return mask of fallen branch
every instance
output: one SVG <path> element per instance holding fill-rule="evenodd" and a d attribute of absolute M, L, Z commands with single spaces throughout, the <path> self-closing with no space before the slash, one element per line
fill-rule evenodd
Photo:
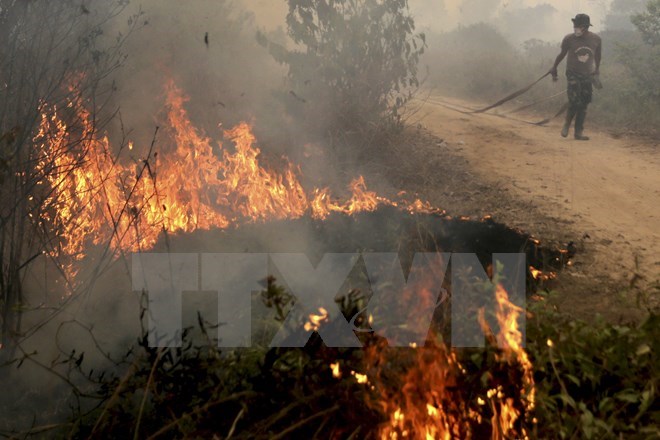
<path fill-rule="evenodd" d="M 161 436 L 177 426 L 182 419 L 193 417 L 191 416 L 201 414 L 216 406 L 241 398 L 254 397 L 258 395 L 258 393 L 251 391 L 244 391 L 232 395 L 206 404 L 201 407 L 199 407 L 190 412 L 184 414 L 175 420 L 165 426 L 147 438 L 147 440 L 152 440 Z"/>
<path fill-rule="evenodd" d="M 291 426 L 275 436 L 271 437 L 271 440 L 280 440 L 288 436 L 289 434 L 313 420 L 332 413 L 340 409 L 340 405 L 336 405 L 328 409 L 315 414 L 302 420 Z"/>

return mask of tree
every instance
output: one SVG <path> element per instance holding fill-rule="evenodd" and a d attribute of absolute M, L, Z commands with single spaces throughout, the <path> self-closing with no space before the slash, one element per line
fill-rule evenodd
<path fill-rule="evenodd" d="M 650 0 L 647 5 L 646 12 L 633 15 L 631 19 L 632 22 L 641 33 L 643 38 L 646 43 L 654 46 L 660 44 L 660 0 Z"/>
<path fill-rule="evenodd" d="M 635 107 L 635 113 L 639 115 L 638 120 L 647 120 L 657 115 L 660 110 L 660 90 L 657 86 L 660 80 L 660 0 L 652 0 L 648 3 L 646 12 L 637 14 L 630 18 L 639 31 L 643 41 L 634 42 L 618 45 L 617 56 L 619 62 L 623 65 L 632 83 L 632 87 L 625 91 L 625 99 L 631 99 Z M 653 129 L 652 125 L 646 128 Z"/>
<path fill-rule="evenodd" d="M 73 152 L 81 162 L 85 160 L 90 143 L 86 141 L 112 117 L 114 111 L 103 111 L 114 87 L 107 77 L 119 67 L 124 58 L 120 50 L 125 37 L 120 35 L 115 39 L 105 38 L 102 28 L 125 9 L 128 0 L 92 1 L 63 0 L 56 2 L 45 0 L 0 0 L 0 174 L 0 310 L 0 348 L 8 346 L 18 338 L 21 324 L 21 312 L 26 306 L 22 284 L 30 265 L 41 255 L 56 255 L 53 251 L 61 244 L 56 230 L 46 220 L 58 202 L 53 197 L 53 184 L 58 178 L 74 171 L 76 166 L 63 166 L 60 160 L 62 155 Z M 55 109 L 65 123 L 47 129 L 44 123 Z M 42 144 L 51 140 L 58 131 L 62 140 L 47 155 Z M 88 110 L 89 120 L 84 122 L 74 110 L 77 103 L 83 103 Z M 132 16 L 130 28 L 136 25 L 136 16 Z"/>
<path fill-rule="evenodd" d="M 605 19 L 604 24 L 606 30 L 634 30 L 630 20 L 632 15 L 644 9 L 645 0 L 613 0 Z"/>
<path fill-rule="evenodd" d="M 287 96 L 291 113 L 314 130 L 335 139 L 349 137 L 351 142 L 369 143 L 376 135 L 401 126 L 403 105 L 412 97 L 412 91 L 419 85 L 417 77 L 417 63 L 425 47 L 425 34 L 415 34 L 415 23 L 409 12 L 407 0 L 288 0 L 289 10 L 287 17 L 288 34 L 296 46 L 291 50 L 267 40 L 263 34 L 258 35 L 259 42 L 268 48 L 274 59 L 288 67 L 288 78 L 291 89 Z"/>

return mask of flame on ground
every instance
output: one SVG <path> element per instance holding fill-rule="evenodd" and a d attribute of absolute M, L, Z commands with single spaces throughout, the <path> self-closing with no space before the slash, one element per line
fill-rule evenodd
<path fill-rule="evenodd" d="M 534 409 L 535 393 L 532 365 L 523 347 L 523 337 L 517 324 L 520 313 L 525 312 L 510 302 L 507 293 L 502 286 L 498 285 L 495 292 L 496 306 L 495 315 L 499 328 L 497 335 L 493 335 L 481 315 L 480 322 L 491 343 L 498 346 L 494 370 L 488 372 L 489 380 L 481 394 L 472 394 L 479 386 L 465 382 L 469 376 L 465 366 L 460 363 L 457 350 L 450 349 L 435 335 L 429 338 L 425 346 L 404 351 L 389 348 L 384 340 L 367 350 L 366 375 L 376 395 L 371 405 L 385 415 L 387 420 L 379 429 L 378 437 L 382 439 L 453 439 L 490 438 L 494 440 L 513 438 L 530 438 L 525 428 Z"/>
<path fill-rule="evenodd" d="M 39 186 L 46 195 L 40 201 L 45 208 L 41 216 L 43 230 L 55 231 L 58 238 L 49 253 L 61 263 L 70 279 L 76 275 L 75 262 L 84 259 L 88 244 L 106 245 L 112 254 L 151 249 L 163 233 L 191 232 L 197 230 L 222 229 L 248 222 L 298 218 L 308 214 L 316 219 L 324 219 L 335 212 L 349 215 L 377 209 L 381 205 L 398 205 L 368 189 L 363 177 L 359 176 L 349 184 L 350 197 L 343 202 L 333 198 L 328 188 L 316 188 L 309 192 L 301 185 L 298 168 L 285 159 L 283 168 L 277 172 L 260 163 L 261 154 L 249 124 L 242 123 L 222 133 L 232 146 L 213 141 L 193 125 L 184 106 L 188 100 L 172 80 L 165 87 L 168 128 L 166 140 L 158 140 L 159 150 L 139 159 L 127 160 L 120 155 L 122 148 L 111 145 L 107 137 L 97 132 L 93 116 L 85 108 L 82 97 L 71 99 L 65 111 L 42 103 L 40 129 L 33 139 L 38 155 Z M 417 200 L 401 207 L 414 212 L 439 212 L 427 203 Z M 130 152 L 134 151 L 133 141 L 126 144 Z M 64 121 L 75 120 L 71 127 Z"/>
<path fill-rule="evenodd" d="M 328 312 L 325 308 L 321 307 L 318 315 L 314 314 L 310 314 L 308 317 L 308 321 L 304 324 L 304 329 L 309 332 L 310 331 L 317 331 L 322 324 L 323 323 L 328 321 L 329 316 Z"/>
<path fill-rule="evenodd" d="M 40 129 L 33 139 L 37 152 L 37 183 L 32 201 L 42 207 L 40 225 L 53 244 L 49 254 L 61 262 L 65 273 L 70 279 L 76 276 L 76 263 L 84 258 L 89 244 L 106 246 L 110 254 L 151 249 L 164 233 L 190 232 L 202 229 L 227 228 L 249 222 L 299 218 L 306 214 L 321 220 L 334 213 L 353 214 L 377 209 L 381 205 L 397 206 L 407 211 L 427 213 L 440 211 L 421 201 L 397 204 L 368 190 L 363 177 L 356 178 L 350 185 L 351 196 L 343 202 L 333 197 L 328 188 L 305 190 L 300 182 L 298 169 L 287 160 L 281 172 L 264 167 L 250 126 L 245 122 L 223 132 L 232 147 L 214 142 L 192 124 L 184 107 L 186 98 L 171 80 L 166 87 L 169 144 L 143 158 L 129 161 L 117 156 L 120 149 L 95 130 L 94 117 L 86 110 L 81 98 L 72 99 L 64 109 L 42 103 Z M 504 289 L 498 286 L 496 293 L 498 308 L 496 314 L 500 329 L 497 340 L 501 349 L 499 361 L 522 372 L 522 383 L 514 384 L 520 395 L 513 395 L 499 385 L 469 400 L 462 394 L 460 384 L 466 372 L 455 354 L 434 336 L 426 346 L 413 349 L 413 362 L 402 371 L 393 371 L 387 347 L 378 345 L 369 348 L 369 372 L 350 372 L 357 382 L 382 393 L 375 404 L 388 420 L 380 429 L 380 438 L 443 439 L 476 437 L 473 426 L 481 424 L 487 411 L 491 421 L 491 439 L 528 436 L 520 422 L 534 407 L 534 386 L 531 364 L 522 345 L 522 335 L 517 327 L 517 319 L 522 310 L 510 303 Z M 320 309 L 320 315 L 310 315 L 309 328 L 315 330 L 327 319 L 327 312 Z M 340 377 L 339 363 L 332 366 L 333 376 Z M 134 151 L 133 142 L 127 142 L 128 150 Z M 64 121 L 75 120 L 75 128 Z"/>

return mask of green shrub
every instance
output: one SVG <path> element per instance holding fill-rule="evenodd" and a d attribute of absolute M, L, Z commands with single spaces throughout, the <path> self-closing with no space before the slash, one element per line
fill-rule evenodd
<path fill-rule="evenodd" d="M 660 45 L 660 0 L 649 0 L 645 12 L 639 13 L 632 16 L 631 21 L 640 32 L 642 35 L 645 42 L 646 43 L 653 46 Z"/>
<path fill-rule="evenodd" d="M 660 316 L 653 314 L 641 325 L 614 325 L 599 319 L 589 323 L 574 320 L 567 316 L 539 309 L 533 320 L 528 321 L 528 350 L 533 360 L 538 396 L 536 415 L 538 419 L 539 438 L 634 439 L 660 438 L 660 412 L 657 405 L 657 395 L 660 384 L 660 364 L 658 356 L 660 331 Z"/>

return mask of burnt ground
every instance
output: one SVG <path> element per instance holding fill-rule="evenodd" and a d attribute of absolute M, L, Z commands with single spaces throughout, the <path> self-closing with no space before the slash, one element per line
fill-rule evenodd
<path fill-rule="evenodd" d="M 392 187 L 389 192 L 405 191 L 444 209 L 451 215 L 479 218 L 489 215 L 496 221 L 528 233 L 542 241 L 544 245 L 564 248 L 572 241 L 578 250 L 572 264 L 546 287 L 558 293 L 550 300 L 552 305 L 579 318 L 593 319 L 598 313 L 610 321 L 621 322 L 641 319 L 649 309 L 658 307 L 658 273 L 660 266 L 656 244 L 660 241 L 653 225 L 660 226 L 652 211 L 635 223 L 633 209 L 642 211 L 659 198 L 657 189 L 660 185 L 645 187 L 651 181 L 660 180 L 660 174 L 630 170 L 631 162 L 623 163 L 621 157 L 612 157 L 609 166 L 625 168 L 630 173 L 633 195 L 626 193 L 626 186 L 613 182 L 612 189 L 607 187 L 605 178 L 626 179 L 609 173 L 599 179 L 598 168 L 589 168 L 592 157 L 581 158 L 560 149 L 584 148 L 582 143 L 560 139 L 557 127 L 537 127 L 493 116 L 468 116 L 426 103 L 427 113 L 417 118 L 419 122 L 385 147 L 381 146 L 364 170 L 367 182 L 380 180 L 384 175 Z M 633 160 L 638 159 L 653 170 L 657 169 L 657 156 L 652 145 L 632 146 L 613 144 L 622 142 L 599 132 L 589 146 L 602 161 L 602 149 Z M 606 191 L 621 188 L 622 203 L 627 200 L 631 205 L 613 206 L 617 201 Z M 565 156 L 566 162 L 549 159 L 543 155 Z M 607 206 L 599 206 L 598 196 L 609 201 Z M 653 159 L 635 158 L 634 155 L 647 155 Z M 574 170 L 578 165 L 586 168 L 581 173 Z M 649 200 L 636 201 L 633 196 L 641 196 Z M 586 190 L 580 179 L 589 180 Z M 559 175 L 563 169 L 570 175 Z M 632 213 L 632 223 L 626 221 Z"/>

